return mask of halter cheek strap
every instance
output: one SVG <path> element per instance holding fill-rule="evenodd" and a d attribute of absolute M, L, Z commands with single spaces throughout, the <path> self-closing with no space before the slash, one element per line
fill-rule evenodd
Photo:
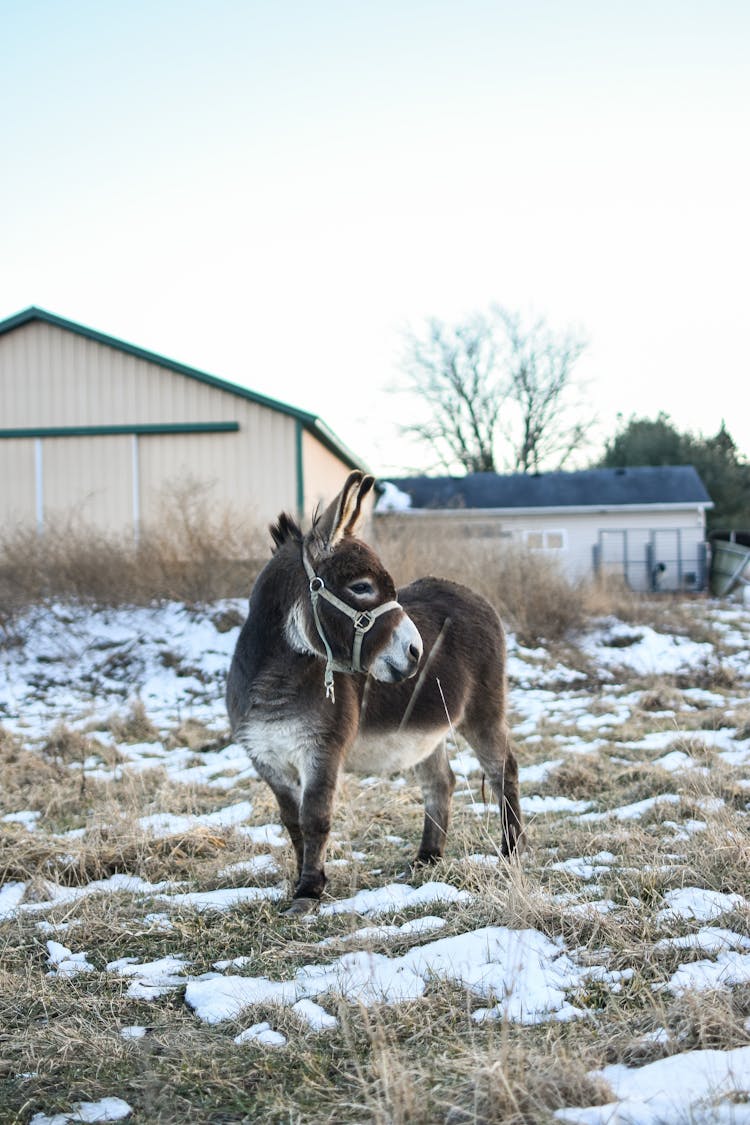
<path fill-rule="evenodd" d="M 335 695 L 333 675 L 334 671 L 350 674 L 366 671 L 361 667 L 361 653 L 365 634 L 371 629 L 378 617 L 389 611 L 402 608 L 398 601 L 392 600 L 381 604 L 373 609 L 360 611 L 350 606 L 327 589 L 323 581 L 315 572 L 306 554 L 303 549 L 302 559 L 308 577 L 313 616 L 317 630 L 326 652 L 326 666 L 324 680 L 326 696 L 335 704 Z M 319 614 L 318 604 L 321 598 L 350 618 L 353 623 L 353 637 L 351 662 L 347 664 L 335 660 Z"/>

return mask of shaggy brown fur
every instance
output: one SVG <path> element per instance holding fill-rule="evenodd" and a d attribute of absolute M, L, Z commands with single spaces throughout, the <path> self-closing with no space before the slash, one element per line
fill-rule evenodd
<path fill-rule="evenodd" d="M 414 766 L 426 800 L 424 826 L 416 863 L 430 863 L 443 854 L 455 781 L 443 743 L 451 727 L 465 735 L 475 751 L 501 808 L 502 854 L 512 854 L 521 834 L 517 768 L 505 721 L 505 646 L 502 626 L 491 604 L 465 587 L 437 578 L 423 578 L 396 592 L 392 578 L 372 550 L 355 536 L 364 499 L 374 480 L 353 472 L 339 495 L 305 536 L 291 517 L 283 514 L 271 531 L 276 550 L 256 582 L 229 674 L 226 700 L 235 738 L 246 747 L 259 773 L 272 788 L 296 852 L 299 876 L 291 909 L 298 914 L 315 908 L 325 885 L 324 859 L 340 770 L 393 773 Z M 355 625 L 351 616 L 327 601 L 317 602 L 322 637 L 313 613 L 305 556 L 318 581 L 356 614 L 398 599 L 399 605 L 380 613 L 362 639 L 361 673 L 352 673 L 351 656 Z M 323 635 L 328 642 L 336 675 L 335 703 L 326 697 L 323 685 L 326 653 Z"/>

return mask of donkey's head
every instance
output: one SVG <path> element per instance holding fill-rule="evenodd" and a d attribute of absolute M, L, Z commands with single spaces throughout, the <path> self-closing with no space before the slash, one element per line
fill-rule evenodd
<path fill-rule="evenodd" d="M 372 549 L 355 536 L 363 517 L 363 501 L 374 483 L 374 479 L 359 472 L 352 472 L 340 493 L 325 511 L 314 519 L 312 529 L 302 540 L 302 558 L 308 581 L 309 596 L 302 599 L 289 619 L 287 635 L 293 647 L 326 656 L 326 689 L 331 696 L 333 671 L 368 673 L 378 680 L 396 683 L 415 674 L 422 654 L 422 640 L 416 627 L 398 603 L 393 579 Z"/>

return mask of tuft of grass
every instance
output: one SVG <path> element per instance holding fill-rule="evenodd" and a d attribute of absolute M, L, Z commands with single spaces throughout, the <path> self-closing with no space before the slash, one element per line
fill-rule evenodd
<path fill-rule="evenodd" d="M 165 744 L 169 750 L 178 747 L 186 747 L 197 752 L 212 749 L 216 749 L 227 744 L 228 739 L 217 739 L 215 732 L 199 719 L 189 718 L 184 720 L 175 728 L 169 732 Z"/>
<path fill-rule="evenodd" d="M 708 1049 L 728 1050 L 740 1046 L 747 1046 L 750 1038 L 746 1024 L 750 1013 L 750 988 L 746 986 L 729 991 L 686 993 L 669 1003 L 668 1020 L 676 1041 L 681 1051 Z"/>
<path fill-rule="evenodd" d="M 676 711 L 683 705 L 683 696 L 669 681 L 663 678 L 652 687 L 643 691 L 640 696 L 639 705 L 641 709 L 648 712 L 659 711 Z"/>
<path fill-rule="evenodd" d="M 52 730 L 43 745 L 42 752 L 53 761 L 68 765 L 72 763 L 81 763 L 93 753 L 104 755 L 105 751 L 102 745 L 95 739 L 89 735 L 71 728 L 65 722 L 58 722 Z"/>
<path fill-rule="evenodd" d="M 97 723 L 95 730 L 108 730 L 119 743 L 131 743 L 154 742 L 159 741 L 160 735 L 158 730 L 151 721 L 141 700 L 134 700 L 129 703 L 126 713 L 115 712 L 108 718 L 105 725 Z"/>

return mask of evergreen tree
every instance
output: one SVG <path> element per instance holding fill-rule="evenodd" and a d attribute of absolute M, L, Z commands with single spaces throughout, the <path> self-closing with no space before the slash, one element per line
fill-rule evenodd
<path fill-rule="evenodd" d="M 611 440 L 606 443 L 604 456 L 599 463 L 600 467 L 613 467 L 675 465 L 684 464 L 684 439 L 671 422 L 667 414 L 661 411 L 654 420 L 632 416 L 625 426 L 618 431 Z"/>
<path fill-rule="evenodd" d="M 723 422 L 716 435 L 707 438 L 677 431 L 668 414 L 660 412 L 655 419 L 631 417 L 606 444 L 604 455 L 598 463 L 600 467 L 619 467 L 653 465 L 694 465 L 715 505 L 707 514 L 708 529 L 750 530 L 750 464 L 741 454 Z"/>

